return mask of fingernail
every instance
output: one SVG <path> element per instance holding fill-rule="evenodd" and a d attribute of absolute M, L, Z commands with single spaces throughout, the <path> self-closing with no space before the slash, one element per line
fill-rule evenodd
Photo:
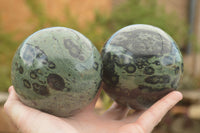
<path fill-rule="evenodd" d="M 174 91 L 181 101 L 183 98 L 183 94 L 179 91 Z"/>
<path fill-rule="evenodd" d="M 12 86 L 11 87 L 10 86 L 8 90 L 9 94 L 10 94 L 12 90 Z"/>

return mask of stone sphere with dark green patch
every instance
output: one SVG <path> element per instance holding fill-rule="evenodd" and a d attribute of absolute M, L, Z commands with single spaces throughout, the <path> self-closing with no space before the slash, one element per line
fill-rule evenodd
<path fill-rule="evenodd" d="M 178 48 L 174 40 L 166 33 L 162 30 L 156 27 L 148 25 L 139 24 L 125 27 L 116 32 L 107 42 L 104 47 L 102 51 L 103 69 L 103 80 L 104 82 L 103 87 L 107 94 L 117 102 L 120 104 L 129 106 L 129 107 L 137 110 L 141 110 L 145 109 L 149 107 L 158 100 L 171 91 L 176 89 L 183 72 L 183 62 L 181 53 Z"/>
<path fill-rule="evenodd" d="M 53 27 L 40 30 L 29 36 L 19 47 L 13 59 L 11 76 L 14 87 L 20 99 L 23 103 L 27 105 L 51 114 L 64 117 L 72 115 L 80 110 L 89 104 L 94 98 L 99 88 L 101 82 L 102 68 L 102 64 L 101 57 L 98 51 L 90 41 L 84 36 L 80 33 L 74 30 L 68 28 L 62 27 Z"/>

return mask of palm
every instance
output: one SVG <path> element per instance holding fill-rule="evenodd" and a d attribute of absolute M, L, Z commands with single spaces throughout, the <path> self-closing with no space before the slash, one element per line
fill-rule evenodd
<path fill-rule="evenodd" d="M 26 106 L 21 103 L 18 99 L 14 90 L 12 86 L 10 89 L 10 94 L 8 99 L 4 107 L 9 115 L 20 130 L 24 133 L 38 133 L 51 132 L 58 133 L 56 132 L 63 133 L 142 133 L 147 133 L 152 131 L 152 130 L 171 107 L 172 107 L 182 98 L 181 94 L 177 92 L 173 92 L 169 94 L 155 104 L 145 112 L 137 112 L 127 117 L 128 109 L 124 107 L 117 105 L 115 102 L 110 109 L 106 111 L 103 115 L 98 115 L 94 112 L 94 108 L 98 95 L 93 102 L 79 113 L 72 117 L 66 118 L 62 118 L 51 115 Z"/>

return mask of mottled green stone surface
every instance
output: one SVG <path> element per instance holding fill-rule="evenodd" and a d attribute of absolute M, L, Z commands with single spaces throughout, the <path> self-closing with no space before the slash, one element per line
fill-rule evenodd
<path fill-rule="evenodd" d="M 140 24 L 138 25 L 133 25 L 123 28 L 115 33 L 107 42 L 104 47 L 102 51 L 103 69 L 103 79 L 104 83 L 103 87 L 106 92 L 116 101 L 121 104 L 126 105 L 134 109 L 138 109 L 139 110 L 147 108 L 168 93 L 173 90 L 177 88 L 178 84 L 183 72 L 183 63 L 182 56 L 174 40 L 166 33 L 160 29 L 153 26 Z"/>
<path fill-rule="evenodd" d="M 102 68 L 102 64 L 101 57 L 98 51 L 88 39 L 80 33 L 74 30 L 62 27 L 53 27 L 45 29 L 36 32 L 30 36 L 21 44 L 16 53 L 13 59 L 11 76 L 12 78 L 12 82 L 20 99 L 24 104 L 58 116 L 67 116 L 71 115 L 87 105 L 92 101 L 96 94 L 99 88 L 101 82 Z"/>

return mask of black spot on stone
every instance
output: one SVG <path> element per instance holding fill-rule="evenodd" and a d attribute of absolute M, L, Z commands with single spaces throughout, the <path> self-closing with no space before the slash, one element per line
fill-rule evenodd
<path fill-rule="evenodd" d="M 81 53 L 81 51 L 77 45 L 72 45 L 69 51 L 71 56 L 75 58 L 79 58 Z"/>
<path fill-rule="evenodd" d="M 182 62 L 181 66 L 181 70 L 183 74 L 184 68 L 184 64 Z"/>
<path fill-rule="evenodd" d="M 35 70 L 38 75 L 43 75 L 42 71 L 40 70 L 42 69 L 37 69 Z"/>
<path fill-rule="evenodd" d="M 47 78 L 47 82 L 49 86 L 53 89 L 57 90 L 61 90 L 60 91 L 64 89 L 65 85 L 64 80 L 62 77 L 56 74 L 49 74 Z"/>
<path fill-rule="evenodd" d="M 146 82 L 152 84 L 158 84 L 160 79 L 160 76 L 150 76 L 146 78 L 145 81 Z"/>
<path fill-rule="evenodd" d="M 150 54 L 146 55 L 136 55 L 139 57 L 144 59 L 146 63 L 147 61 L 148 63 L 148 59 L 155 57 L 159 57 L 159 55 L 153 55 Z"/>
<path fill-rule="evenodd" d="M 160 61 L 155 61 L 154 64 L 156 65 L 160 65 Z"/>
<path fill-rule="evenodd" d="M 170 81 L 170 77 L 167 75 L 153 75 L 155 76 L 150 76 L 145 79 L 145 83 L 146 82 L 150 84 L 159 84 L 157 83 L 163 84 L 171 82 Z"/>
<path fill-rule="evenodd" d="M 165 56 L 162 60 L 162 64 L 168 66 L 172 65 L 173 63 L 173 58 L 169 56 Z"/>
<path fill-rule="evenodd" d="M 36 71 L 32 71 L 30 72 L 30 76 L 32 79 L 36 79 L 37 78 L 37 74 Z"/>
<path fill-rule="evenodd" d="M 72 39 L 64 39 L 64 45 L 66 49 L 70 49 L 72 44 L 73 45 L 75 44 L 70 40 Z"/>
<path fill-rule="evenodd" d="M 24 70 L 22 66 L 21 65 L 18 69 L 20 74 L 23 74 Z"/>
<path fill-rule="evenodd" d="M 131 64 L 127 64 L 125 68 L 126 72 L 129 73 L 133 73 L 137 70 L 136 69 L 135 65 Z"/>
<path fill-rule="evenodd" d="M 34 83 L 32 84 L 33 88 L 33 91 L 40 95 L 44 96 L 48 96 L 49 95 L 49 91 L 47 87 L 43 85 L 39 85 L 38 83 Z"/>
<path fill-rule="evenodd" d="M 98 69 L 98 63 L 96 62 L 94 62 L 93 67 L 97 72 Z"/>
<path fill-rule="evenodd" d="M 51 69 L 55 69 L 56 67 L 55 63 L 54 63 L 50 61 L 49 63 L 48 61 L 48 67 Z"/>
<path fill-rule="evenodd" d="M 46 84 L 46 81 L 38 80 L 41 84 Z"/>
<path fill-rule="evenodd" d="M 29 81 L 25 79 L 24 78 L 23 83 L 26 88 L 31 88 L 31 85 Z"/>
<path fill-rule="evenodd" d="M 178 74 L 180 70 L 180 69 L 178 65 L 175 69 L 175 74 Z"/>
<path fill-rule="evenodd" d="M 144 72 L 144 74 L 151 75 L 154 73 L 154 69 L 151 67 L 145 67 Z"/>
<path fill-rule="evenodd" d="M 166 75 L 162 75 L 160 78 L 160 83 L 165 83 L 163 84 L 168 83 L 170 82 L 170 76 Z"/>

